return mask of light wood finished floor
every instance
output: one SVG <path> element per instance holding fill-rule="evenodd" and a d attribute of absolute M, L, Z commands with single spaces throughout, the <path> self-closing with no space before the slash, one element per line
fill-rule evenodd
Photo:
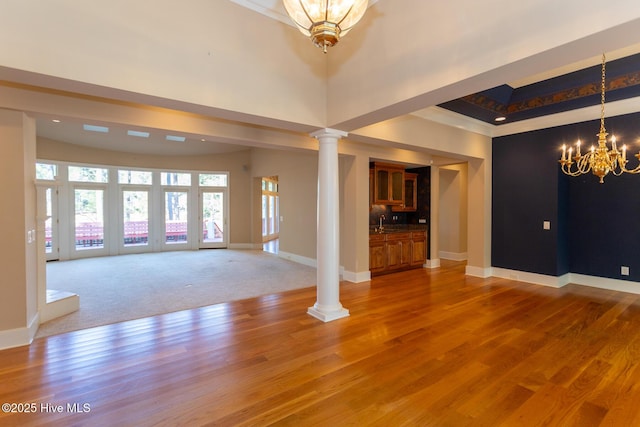
<path fill-rule="evenodd" d="M 313 288 L 160 316 L 39 339 L 32 346 L 0 351 L 0 403 L 29 404 L 37 413 L 19 414 L 0 413 L 0 425 L 94 426 L 207 425 L 234 426 L 290 425 L 295 426 L 539 426 L 640 426 L 640 296 L 571 285 L 559 290 L 505 280 L 465 277 L 461 263 L 434 270 L 416 270 L 374 278 L 371 283 L 343 283 L 341 300 L 352 316 L 325 324 L 307 315 L 305 309 L 316 301 Z M 74 402 L 83 413 L 71 413 Z"/>

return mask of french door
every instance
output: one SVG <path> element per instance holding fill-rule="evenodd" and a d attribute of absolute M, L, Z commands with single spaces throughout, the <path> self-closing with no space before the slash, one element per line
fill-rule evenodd
<path fill-rule="evenodd" d="M 148 252 L 150 245 L 150 239 L 152 228 L 150 222 L 150 192 L 148 188 L 142 188 L 129 187 L 121 190 L 121 212 L 122 218 L 120 230 L 120 246 L 121 252 L 127 253 L 134 252 Z"/>
<path fill-rule="evenodd" d="M 164 205 L 164 224 L 162 241 L 164 250 L 170 250 L 189 249 L 191 237 L 189 215 L 190 215 L 189 208 L 189 189 L 184 189 L 165 188 L 164 193 L 163 201 Z"/>
<path fill-rule="evenodd" d="M 226 206 L 226 190 L 200 190 L 200 219 L 199 223 L 200 233 L 200 248 L 216 248 L 227 247 L 227 236 L 226 227 L 227 223 Z"/>
<path fill-rule="evenodd" d="M 229 172 L 171 171 L 47 163 L 38 162 L 36 168 L 38 223 L 37 238 L 47 260 L 66 259 L 145 252 L 169 251 L 187 249 L 228 247 L 229 242 L 228 199 Z"/>
<path fill-rule="evenodd" d="M 94 186 L 74 186 L 73 191 L 73 234 L 74 238 L 73 251 L 76 256 L 95 256 L 108 254 L 105 235 L 106 228 L 105 217 L 105 188 Z"/>

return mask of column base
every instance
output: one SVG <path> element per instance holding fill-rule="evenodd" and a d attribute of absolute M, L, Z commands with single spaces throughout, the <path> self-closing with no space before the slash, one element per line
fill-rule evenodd
<path fill-rule="evenodd" d="M 345 309 L 346 308 L 341 308 L 337 310 L 327 311 L 322 311 L 315 307 L 309 307 L 307 313 L 308 314 L 326 323 L 335 320 L 349 316 L 349 310 Z"/>

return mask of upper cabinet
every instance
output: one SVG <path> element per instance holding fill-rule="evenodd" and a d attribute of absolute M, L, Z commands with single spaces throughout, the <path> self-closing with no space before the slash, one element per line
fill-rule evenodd
<path fill-rule="evenodd" d="M 374 199 L 373 204 L 392 205 L 403 205 L 405 201 L 405 176 L 404 167 L 397 165 L 375 162 L 373 170 L 374 174 Z"/>
<path fill-rule="evenodd" d="M 392 211 L 399 212 L 413 212 L 417 210 L 417 182 L 418 174 L 406 172 L 404 174 L 404 201 L 402 205 L 398 206 L 392 206 Z"/>

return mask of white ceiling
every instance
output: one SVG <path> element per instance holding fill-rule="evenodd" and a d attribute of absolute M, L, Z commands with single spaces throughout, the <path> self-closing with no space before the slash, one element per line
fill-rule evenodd
<path fill-rule="evenodd" d="M 106 123 L 85 123 L 88 124 L 108 127 L 108 133 L 95 132 L 84 130 L 82 122 L 66 118 L 36 117 L 36 126 L 38 137 L 75 144 L 94 148 L 125 152 L 132 152 L 149 155 L 153 154 L 160 155 L 185 155 L 189 156 L 221 153 L 246 150 L 247 146 L 208 141 L 205 136 L 172 133 L 158 129 L 139 127 L 124 127 Z M 129 130 L 136 131 L 148 132 L 150 137 L 146 138 L 127 135 Z M 184 142 L 166 140 L 167 135 L 186 137 Z"/>

